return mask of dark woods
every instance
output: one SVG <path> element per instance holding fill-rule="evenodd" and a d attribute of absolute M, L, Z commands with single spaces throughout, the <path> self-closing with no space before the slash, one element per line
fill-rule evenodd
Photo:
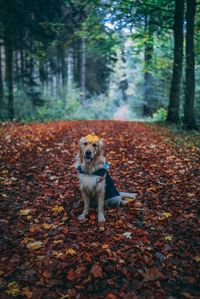
<path fill-rule="evenodd" d="M 177 124 L 182 123 L 186 129 L 196 129 L 200 118 L 200 102 L 198 84 L 200 77 L 198 69 L 200 62 L 199 51 L 200 5 L 194 0 L 157 1 L 153 0 L 135 1 L 65 0 L 36 0 L 32 1 L 14 0 L 0 0 L 0 106 L 1 120 L 12 120 L 23 121 L 52 119 L 93 118 L 112 118 L 114 111 L 120 106 L 126 105 L 130 111 L 131 119 L 150 117 L 158 116 L 158 120 L 166 120 Z"/>

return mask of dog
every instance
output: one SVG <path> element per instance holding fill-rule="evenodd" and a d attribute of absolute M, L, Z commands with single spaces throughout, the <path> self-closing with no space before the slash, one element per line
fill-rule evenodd
<path fill-rule="evenodd" d="M 104 210 L 104 206 L 118 206 L 123 205 L 127 203 L 127 201 L 123 200 L 123 197 L 128 197 L 134 199 L 136 195 L 135 193 L 118 192 L 111 177 L 108 172 L 109 165 L 106 161 L 106 159 L 103 155 L 103 151 L 104 145 L 103 140 L 93 133 L 79 139 L 79 149 L 76 158 L 75 168 L 77 169 L 80 183 L 80 188 L 84 202 L 84 209 L 81 215 L 78 216 L 78 220 L 84 220 L 88 214 L 90 207 L 98 207 L 98 222 L 105 222 Z"/>

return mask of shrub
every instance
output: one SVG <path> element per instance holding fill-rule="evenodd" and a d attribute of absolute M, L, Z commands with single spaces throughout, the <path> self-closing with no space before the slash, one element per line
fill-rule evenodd
<path fill-rule="evenodd" d="M 157 110 L 153 115 L 154 122 L 155 121 L 160 122 L 162 122 L 166 121 L 167 115 L 167 110 L 165 108 L 161 108 Z"/>

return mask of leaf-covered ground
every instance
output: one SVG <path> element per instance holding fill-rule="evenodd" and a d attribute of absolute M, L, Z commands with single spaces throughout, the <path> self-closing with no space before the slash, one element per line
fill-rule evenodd
<path fill-rule="evenodd" d="M 198 248 L 200 232 L 198 215 L 200 187 L 200 151 L 198 147 L 198 135 L 191 138 L 186 135 L 178 135 L 158 126 L 139 123 L 112 121 L 73 121 L 26 125 L 8 124 L 0 126 L 0 174 L 1 186 L 0 215 L 0 298 L 31 298 L 35 299 L 96 298 L 116 299 L 121 298 L 199 298 L 198 267 L 200 260 Z M 106 145 L 106 156 L 111 165 L 110 171 L 119 190 L 137 193 L 137 200 L 121 208 L 109 208 L 106 212 L 106 223 L 98 226 L 96 211 L 91 211 L 90 216 L 85 222 L 78 222 L 77 217 L 82 211 L 83 204 L 81 200 L 76 173 L 73 167 L 74 158 L 79 137 L 94 132 L 104 138 Z"/>

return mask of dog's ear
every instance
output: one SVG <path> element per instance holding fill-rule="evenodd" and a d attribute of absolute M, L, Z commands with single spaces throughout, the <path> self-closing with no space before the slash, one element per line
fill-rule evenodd
<path fill-rule="evenodd" d="M 80 151 L 82 148 L 83 142 L 84 144 L 85 137 L 81 137 L 79 141 L 79 147 Z"/>
<path fill-rule="evenodd" d="M 103 139 L 100 139 L 99 142 L 99 147 L 100 151 L 103 151 L 104 147 L 104 143 Z"/>
<path fill-rule="evenodd" d="M 84 136 L 83 138 L 82 136 L 80 140 L 79 139 L 78 148 L 78 152 L 76 158 L 78 162 L 79 160 L 79 166 L 81 162 L 82 164 L 83 162 L 83 153 L 82 148 L 83 150 L 83 144 L 85 140 Z"/>

